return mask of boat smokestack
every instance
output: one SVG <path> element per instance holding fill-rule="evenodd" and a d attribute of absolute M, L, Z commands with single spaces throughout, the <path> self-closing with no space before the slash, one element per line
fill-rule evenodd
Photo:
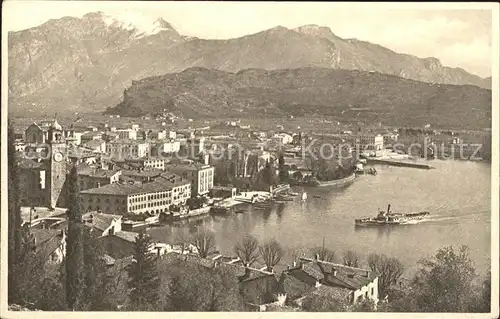
<path fill-rule="evenodd" d="M 390 212 L 391 204 L 388 204 L 387 210 L 387 214 L 391 213 Z"/>

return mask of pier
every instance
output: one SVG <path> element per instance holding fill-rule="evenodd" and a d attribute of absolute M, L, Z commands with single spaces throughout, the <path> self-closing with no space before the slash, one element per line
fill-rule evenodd
<path fill-rule="evenodd" d="M 422 169 L 433 169 L 433 167 L 427 164 L 400 161 L 387 159 L 381 159 L 367 158 L 367 163 L 372 164 L 378 164 L 394 166 L 403 167 L 415 168 Z"/>

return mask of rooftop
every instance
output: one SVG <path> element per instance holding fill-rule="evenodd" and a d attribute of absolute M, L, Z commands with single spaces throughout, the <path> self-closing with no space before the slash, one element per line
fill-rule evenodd
<path fill-rule="evenodd" d="M 147 142 L 139 140 L 123 139 L 117 139 L 109 142 L 109 144 L 148 144 Z"/>
<path fill-rule="evenodd" d="M 122 175 L 127 176 L 149 177 L 156 177 L 160 176 L 163 172 L 162 170 L 158 169 L 150 168 L 152 169 L 148 169 L 136 170 L 126 169 L 122 170 Z"/>
<path fill-rule="evenodd" d="M 212 167 L 212 166 L 204 164 L 197 162 L 193 162 L 191 163 L 186 163 L 172 164 L 168 166 L 168 169 L 179 169 L 186 170 L 197 171 L 208 168 Z"/>
<path fill-rule="evenodd" d="M 347 266 L 330 262 L 305 258 L 300 258 L 300 268 L 292 269 L 288 271 L 292 276 L 299 278 L 301 272 L 329 286 L 338 286 L 353 289 L 358 289 L 365 286 L 376 278 L 376 274 L 368 270 L 354 267 Z"/>
<path fill-rule="evenodd" d="M 84 165 L 79 165 L 78 168 L 78 174 L 80 175 L 92 177 L 97 177 L 108 178 L 113 176 L 119 172 L 121 170 L 108 170 L 100 168 Z"/>
<path fill-rule="evenodd" d="M 91 140 L 85 143 L 84 142 L 84 146 L 91 148 L 96 147 L 101 147 L 104 142 L 105 144 L 105 141 L 100 139 L 95 139 L 97 140 Z"/>
<path fill-rule="evenodd" d="M 84 220 L 85 219 L 90 219 L 92 215 L 92 227 L 93 227 L 101 231 L 103 231 L 107 229 L 112 223 L 112 222 L 116 220 L 120 220 L 123 216 L 117 215 L 107 214 L 95 212 L 90 212 L 83 215 Z"/>
<path fill-rule="evenodd" d="M 88 189 L 81 192 L 83 194 L 94 194 L 117 195 L 129 195 L 153 193 L 160 191 L 170 190 L 174 187 L 190 184 L 190 182 L 186 180 L 182 180 L 182 178 L 173 174 L 168 175 L 166 174 L 161 174 L 155 181 L 147 183 L 116 183 L 105 185 L 101 187 L 97 188 Z"/>

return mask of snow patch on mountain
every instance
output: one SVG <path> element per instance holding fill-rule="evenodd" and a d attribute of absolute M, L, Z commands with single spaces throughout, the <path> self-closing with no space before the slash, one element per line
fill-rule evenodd
<path fill-rule="evenodd" d="M 122 12 L 124 13 L 115 14 L 103 13 L 102 18 L 103 22 L 109 27 L 114 27 L 123 29 L 131 31 L 134 31 L 134 35 L 137 37 L 147 36 L 159 33 L 159 32 L 171 30 L 175 31 L 171 25 L 162 18 L 153 19 L 149 16 L 140 13 L 134 12 Z"/>

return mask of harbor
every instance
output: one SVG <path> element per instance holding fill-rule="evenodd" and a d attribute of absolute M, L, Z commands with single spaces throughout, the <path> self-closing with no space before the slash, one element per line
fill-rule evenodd
<path fill-rule="evenodd" d="M 160 242 L 170 242 L 172 236 L 183 229 L 192 231 L 204 226 L 214 231 L 222 253 L 232 253 L 235 240 L 245 234 L 251 234 L 262 241 L 272 234 L 287 250 L 287 258 L 302 247 L 317 247 L 325 236 L 325 245 L 334 247 L 339 254 L 354 247 L 362 257 L 372 253 L 389 253 L 403 261 L 409 272 L 419 259 L 426 257 L 429 252 L 445 245 L 465 244 L 471 248 L 472 257 L 478 269 L 485 269 L 488 264 L 489 230 L 490 210 L 488 200 L 490 195 L 488 185 L 491 167 L 485 163 L 457 161 L 437 161 L 435 173 L 430 175 L 413 168 L 380 165 L 377 176 L 367 175 L 356 176 L 356 181 L 342 188 L 330 187 L 292 187 L 291 191 L 299 194 L 291 201 L 271 201 L 264 203 L 235 205 L 230 214 L 201 216 L 192 223 L 190 219 L 180 224 L 152 228 L 148 231 Z M 354 227 L 354 219 L 372 216 L 380 209 L 386 207 L 389 202 L 399 212 L 430 211 L 431 215 L 424 221 L 415 225 L 392 227 Z M 471 198 L 466 195 L 473 190 L 479 195 Z M 301 197 L 302 191 L 308 194 L 304 202 Z M 469 176 L 465 184 L 462 179 L 465 175 Z"/>

